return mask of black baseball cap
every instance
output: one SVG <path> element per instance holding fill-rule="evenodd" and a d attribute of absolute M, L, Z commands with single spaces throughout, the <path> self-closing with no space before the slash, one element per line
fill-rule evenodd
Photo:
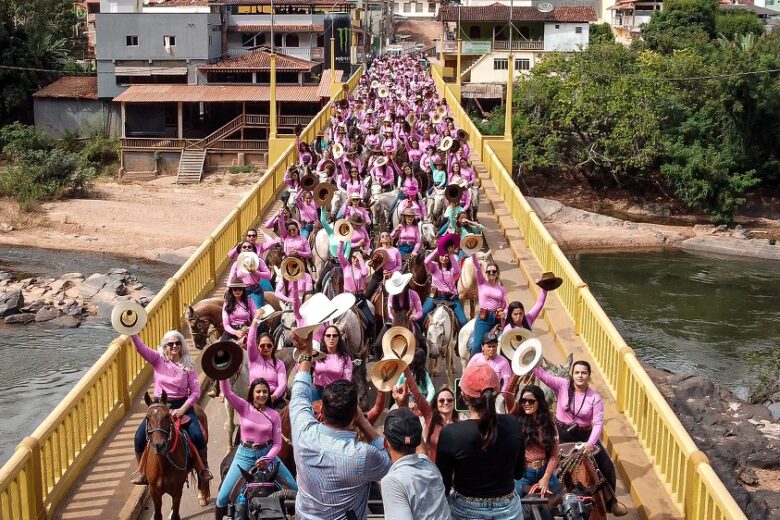
<path fill-rule="evenodd" d="M 495 332 L 491 330 L 483 335 L 482 343 L 485 344 L 498 343 L 498 334 Z"/>
<path fill-rule="evenodd" d="M 385 420 L 384 425 L 384 431 L 385 437 L 391 446 L 395 448 L 399 448 L 403 446 L 412 447 L 416 447 L 421 443 L 422 437 L 422 427 L 419 419 L 409 408 L 403 407 L 390 411 Z"/>

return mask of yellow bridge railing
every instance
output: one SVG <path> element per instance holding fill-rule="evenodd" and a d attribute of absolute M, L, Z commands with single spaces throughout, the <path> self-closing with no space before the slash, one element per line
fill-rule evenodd
<path fill-rule="evenodd" d="M 147 383 L 152 371 L 131 346 L 124 335 L 111 342 L 106 351 L 35 431 L 21 442 L 10 459 L 0 470 L 0 520 L 33 520 L 51 518 L 56 508 L 109 433 L 131 407 L 132 400 Z M 145 343 L 152 345 L 159 341 L 165 331 L 179 327 L 185 304 L 189 304 L 203 297 L 215 287 L 220 273 L 228 266 L 227 252 L 242 238 L 243 234 L 274 201 L 288 167 L 297 161 L 295 145 L 290 145 L 280 158 L 270 165 L 258 182 L 159 292 L 147 307 L 148 321 L 141 335 Z M 329 102 L 302 132 L 301 138 L 309 143 L 329 122 L 332 103 L 344 97 L 343 90 Z M 346 83 L 351 91 L 355 88 L 363 72 L 361 67 Z"/>
<path fill-rule="evenodd" d="M 666 484 L 685 518 L 699 520 L 747 519 L 744 514 L 713 470 L 705 454 L 699 450 L 673 411 L 641 365 L 634 352 L 626 343 L 521 192 L 491 146 L 491 139 L 481 135 L 461 105 L 443 80 L 438 68 L 434 65 L 431 72 L 440 93 L 444 94 L 457 125 L 469 132 L 473 151 L 479 155 L 500 195 L 508 207 L 511 215 L 522 231 L 527 245 L 545 271 L 553 271 L 565 281 L 557 293 L 565 309 L 574 322 L 576 333 L 581 337 L 599 366 L 616 400 L 619 411 L 627 416 L 643 446 L 650 456 L 660 477 Z"/>

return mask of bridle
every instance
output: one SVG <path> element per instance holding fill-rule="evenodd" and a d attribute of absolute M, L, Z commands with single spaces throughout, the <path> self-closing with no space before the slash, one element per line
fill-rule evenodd
<path fill-rule="evenodd" d="M 165 447 L 167 452 L 168 443 L 171 439 L 173 431 L 173 428 L 168 429 L 158 428 L 149 428 L 149 419 L 148 415 L 149 409 L 156 408 L 164 408 L 170 413 L 167 405 L 163 403 L 152 403 L 147 410 L 147 414 L 145 418 L 147 425 L 146 434 L 146 438 L 147 444 L 151 443 L 150 435 L 157 432 L 162 433 L 166 436 Z"/>
<path fill-rule="evenodd" d="M 148 415 L 149 409 L 156 408 L 165 408 L 170 418 L 170 410 L 166 403 L 151 403 L 148 407 L 145 419 L 147 425 L 146 434 L 147 445 L 151 443 L 150 435 L 157 432 L 162 433 L 167 437 L 163 446 L 163 451 L 168 462 L 176 469 L 180 471 L 185 471 L 187 467 L 187 462 L 189 458 L 189 444 L 186 439 L 182 439 L 184 451 L 184 462 L 181 466 L 172 460 L 171 455 L 176 449 L 179 441 L 180 436 L 177 429 L 173 425 L 173 420 L 171 420 L 172 427 L 170 429 L 158 428 L 149 428 L 149 420 Z M 177 434 L 174 440 L 173 446 L 169 449 L 169 445 L 174 433 Z"/>

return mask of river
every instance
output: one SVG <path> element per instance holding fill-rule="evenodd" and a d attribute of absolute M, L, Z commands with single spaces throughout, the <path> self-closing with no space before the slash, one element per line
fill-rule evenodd
<path fill-rule="evenodd" d="M 708 376 L 716 383 L 727 387 L 744 398 L 746 394 L 746 384 L 754 379 L 750 365 L 746 360 L 747 354 L 777 349 L 780 341 L 780 262 L 714 256 L 670 251 L 607 253 L 578 253 L 569 255 L 574 266 L 613 322 L 640 359 L 673 372 L 692 372 Z"/>
<path fill-rule="evenodd" d="M 100 356 L 116 334 L 107 322 L 88 320 L 76 329 L 48 329 L 44 326 L 30 325 L 6 326 L 0 321 L 0 433 L 0 465 L 8 460 L 21 439 L 31 433 L 45 418 Z M 126 268 L 151 290 L 157 292 L 177 269 L 174 265 L 120 257 L 106 254 L 67 252 L 21 247 L 4 246 L 0 251 L 0 270 L 12 272 L 16 278 L 34 276 L 56 277 L 69 272 L 80 272 L 88 276 L 94 272 L 104 273 L 114 267 Z"/>

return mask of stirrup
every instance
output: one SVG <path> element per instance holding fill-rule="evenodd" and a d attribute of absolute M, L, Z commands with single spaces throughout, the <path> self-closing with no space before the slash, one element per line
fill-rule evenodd
<path fill-rule="evenodd" d="M 131 483 L 135 485 L 148 485 L 148 480 L 145 474 L 140 472 L 136 470 L 131 475 Z"/>

